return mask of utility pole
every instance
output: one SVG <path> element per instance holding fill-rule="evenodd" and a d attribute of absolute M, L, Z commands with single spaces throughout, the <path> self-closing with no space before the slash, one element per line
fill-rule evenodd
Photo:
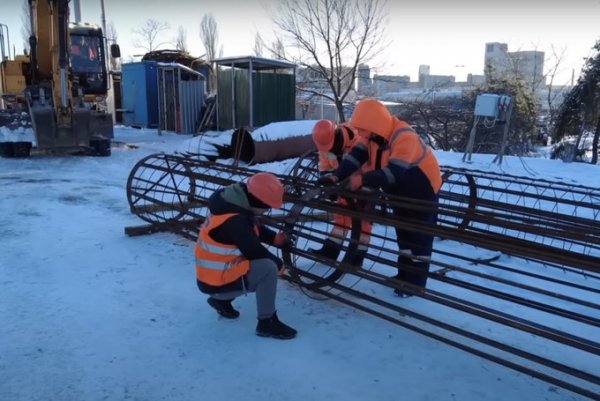
<path fill-rule="evenodd" d="M 105 36 L 106 36 L 107 31 L 106 30 L 106 24 L 105 11 L 104 0 L 101 0 L 101 19 L 102 29 Z"/>
<path fill-rule="evenodd" d="M 80 0 L 74 0 L 73 4 L 74 6 L 74 13 L 75 23 L 80 23 L 81 21 L 81 13 Z"/>
<path fill-rule="evenodd" d="M 5 24 L 0 23 L 0 39 L 2 42 L 2 60 L 0 60 L 0 61 L 4 61 L 5 57 L 4 48 L 4 41 L 3 28 L 7 29 L 6 30 L 8 57 L 9 61 L 11 58 L 10 47 L 10 43 L 9 30 L 7 25 Z M 14 51 L 12 55 L 15 55 Z"/>

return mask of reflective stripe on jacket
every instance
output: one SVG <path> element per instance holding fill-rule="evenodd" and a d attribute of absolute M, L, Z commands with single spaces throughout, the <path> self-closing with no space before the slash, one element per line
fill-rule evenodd
<path fill-rule="evenodd" d="M 217 215 L 213 215 L 209 213 L 205 221 L 201 227 L 199 233 L 195 248 L 196 277 L 198 281 L 214 286 L 222 286 L 233 282 L 247 273 L 249 269 L 250 264 L 249 260 L 243 257 L 237 246 L 220 243 L 211 238 L 210 232 L 221 225 L 230 218 L 237 215 L 237 213 L 232 213 Z M 255 231 L 258 236 L 258 228 L 254 227 Z"/>
<path fill-rule="evenodd" d="M 395 128 L 387 143 L 383 146 L 373 141 L 369 141 L 368 145 L 369 163 L 368 171 L 380 170 L 383 172 L 389 185 L 394 185 L 397 180 L 397 172 L 405 171 L 415 168 L 419 168 L 428 179 L 434 193 L 438 193 L 441 187 L 442 183 L 440 168 L 436 158 L 431 149 L 411 127 L 403 121 L 396 119 Z"/>

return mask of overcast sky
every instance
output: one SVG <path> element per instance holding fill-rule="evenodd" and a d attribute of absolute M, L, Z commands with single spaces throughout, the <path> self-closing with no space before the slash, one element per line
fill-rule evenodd
<path fill-rule="evenodd" d="M 467 73 L 482 74 L 485 42 L 507 42 L 510 51 L 525 50 L 540 50 L 546 52 L 546 69 L 551 65 L 551 45 L 559 52 L 566 52 L 559 83 L 567 83 L 573 69 L 578 76 L 585 57 L 589 56 L 591 48 L 600 37 L 600 0 L 545 1 L 538 6 L 535 2 L 511 0 L 498 2 L 463 0 L 456 1 L 420 0 L 412 3 L 389 1 L 387 33 L 391 43 L 384 52 L 382 59 L 371 64 L 380 66 L 379 73 L 410 76 L 416 81 L 420 64 L 430 65 L 432 74 L 454 75 L 463 81 Z M 167 41 L 174 40 L 178 26 L 183 26 L 188 34 L 188 45 L 193 55 L 201 56 L 204 52 L 198 35 L 200 22 L 204 13 L 213 12 L 226 57 L 252 54 L 255 34 L 259 30 L 265 37 L 272 38 L 273 27 L 270 19 L 273 14 L 275 0 L 148 0 L 105 0 L 106 20 L 114 22 L 123 53 L 126 57 L 143 52 L 133 48 L 134 35 L 131 31 L 151 18 L 170 23 L 171 31 L 164 36 Z M 0 1 L 0 23 L 8 24 L 12 43 L 21 48 L 20 19 L 20 0 Z M 83 20 L 101 24 L 100 0 L 81 0 Z"/>

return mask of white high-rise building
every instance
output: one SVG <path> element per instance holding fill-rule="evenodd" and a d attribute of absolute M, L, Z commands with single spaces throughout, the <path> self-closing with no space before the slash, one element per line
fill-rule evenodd
<path fill-rule="evenodd" d="M 357 93 L 364 93 L 370 91 L 372 87 L 372 83 L 370 75 L 370 67 L 366 64 L 359 64 L 357 68 Z"/>
<path fill-rule="evenodd" d="M 487 80 L 490 74 L 495 77 L 520 78 L 533 87 L 540 87 L 545 85 L 543 74 L 544 60 L 544 52 L 536 51 L 523 51 L 509 52 L 507 44 L 495 42 L 490 43 L 486 43 L 484 63 L 485 67 L 484 71 Z"/>

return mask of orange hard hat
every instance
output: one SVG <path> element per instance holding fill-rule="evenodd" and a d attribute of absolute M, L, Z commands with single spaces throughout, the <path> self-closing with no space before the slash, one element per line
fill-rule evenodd
<path fill-rule="evenodd" d="M 284 189 L 282 184 L 276 176 L 270 173 L 262 172 L 250 177 L 247 181 L 247 188 L 249 193 L 262 202 L 272 208 L 278 209 L 282 207 L 283 201 Z"/>
<path fill-rule="evenodd" d="M 313 128 L 312 133 L 312 138 L 316 146 L 319 151 L 327 152 L 331 150 L 333 146 L 335 138 L 335 130 L 336 126 L 332 121 L 328 120 L 319 120 Z"/>

